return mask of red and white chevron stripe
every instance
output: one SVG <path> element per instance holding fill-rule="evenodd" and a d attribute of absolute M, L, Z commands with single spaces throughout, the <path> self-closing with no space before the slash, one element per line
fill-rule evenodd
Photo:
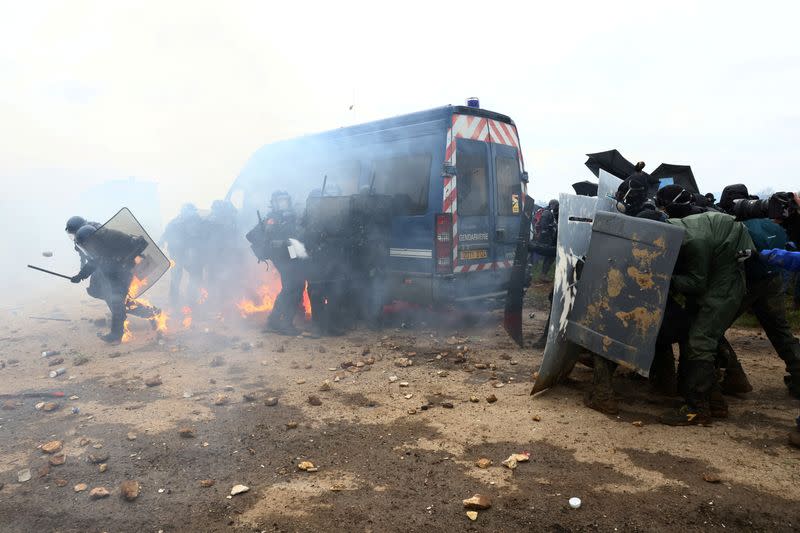
<path fill-rule="evenodd" d="M 461 273 L 474 272 L 488 270 L 497 270 L 512 267 L 512 262 L 507 260 L 502 261 L 467 265 L 456 266 L 454 269 L 454 273 Z"/>
<path fill-rule="evenodd" d="M 447 164 L 456 166 L 456 144 L 458 138 L 462 138 L 510 146 L 516 149 L 519 157 L 520 171 L 525 170 L 517 131 L 515 126 L 491 119 L 469 115 L 453 114 L 452 119 L 452 124 L 446 135 L 447 140 L 445 158 Z M 470 272 L 492 268 L 506 268 L 510 266 L 508 261 L 458 267 L 457 181 L 457 176 L 447 176 L 444 181 L 443 204 L 443 212 L 452 213 L 453 229 L 452 227 L 453 247 L 452 262 L 454 266 L 454 272 Z M 524 198 L 527 190 L 524 183 L 522 189 L 523 194 L 522 201 L 524 208 Z M 502 265 L 494 267 L 490 265 Z"/>

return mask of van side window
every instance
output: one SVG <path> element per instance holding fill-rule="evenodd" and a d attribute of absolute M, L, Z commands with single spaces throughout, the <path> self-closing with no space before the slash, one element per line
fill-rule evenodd
<path fill-rule="evenodd" d="M 484 143 L 480 143 L 480 148 L 476 150 L 464 150 L 457 148 L 456 168 L 457 176 L 457 211 L 460 216 L 466 216 L 489 215 L 488 162 Z"/>
<path fill-rule="evenodd" d="M 428 195 L 432 154 L 409 154 L 402 156 L 379 160 L 375 160 L 373 175 L 375 193 L 393 196 L 393 212 L 397 215 L 418 215 L 426 213 L 428 205 Z"/>
<path fill-rule="evenodd" d="M 496 198 L 498 215 L 518 215 L 520 211 L 520 198 L 521 190 L 519 166 L 515 158 L 497 156 L 495 159 L 495 172 L 497 184 Z M 516 204 L 513 196 L 516 195 Z"/>
<path fill-rule="evenodd" d="M 315 176 L 320 186 L 327 175 L 325 194 L 333 196 L 348 196 L 356 193 L 358 181 L 360 176 L 361 164 L 358 160 L 352 160 L 348 161 L 339 161 L 324 165 L 320 169 L 321 175 Z"/>

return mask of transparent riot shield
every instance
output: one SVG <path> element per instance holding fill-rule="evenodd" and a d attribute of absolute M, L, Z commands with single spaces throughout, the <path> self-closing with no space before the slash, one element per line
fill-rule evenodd
<path fill-rule="evenodd" d="M 671 276 L 680 248 L 684 233 L 682 229 L 668 224 L 611 212 L 599 212 L 595 215 L 587 258 L 577 285 L 577 294 L 567 322 L 566 333 L 567 339 L 595 353 L 636 371 L 647 378 L 653 358 L 656 339 L 662 322 Z"/>
<path fill-rule="evenodd" d="M 619 187 L 619 186 L 624 181 L 601 169 L 599 171 L 599 178 L 597 200 L 597 211 L 614 212 L 618 212 L 616 207 L 617 201 L 614 197 Z"/>
<path fill-rule="evenodd" d="M 84 245 L 86 252 L 101 263 L 112 263 L 124 268 L 132 268 L 133 280 L 128 294 L 133 298 L 140 297 L 161 278 L 170 266 L 169 260 L 151 238 L 128 208 L 123 208 L 99 228 Z"/>
<path fill-rule="evenodd" d="M 531 394 L 535 394 L 556 384 L 570 373 L 578 358 L 579 346 L 569 341 L 566 336 L 567 320 L 575 302 L 576 292 L 576 269 L 588 252 L 592 226 L 597 202 L 596 198 L 561 193 L 559 197 L 559 215 L 553 298 L 550 313 L 549 328 L 542 362 Z"/>

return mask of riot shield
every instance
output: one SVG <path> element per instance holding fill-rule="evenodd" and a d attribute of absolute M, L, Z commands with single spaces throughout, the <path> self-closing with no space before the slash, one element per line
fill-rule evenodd
<path fill-rule="evenodd" d="M 524 295 L 528 272 L 528 262 L 529 254 L 528 245 L 530 240 L 532 215 L 534 207 L 533 198 L 526 197 L 524 208 L 521 213 L 519 234 L 515 251 L 515 255 L 507 291 L 504 313 L 504 328 L 509 335 L 519 346 L 523 347 L 522 315 Z"/>
<path fill-rule="evenodd" d="M 636 371 L 647 378 L 653 358 L 656 339 L 662 322 L 671 276 L 682 243 L 683 229 L 668 224 L 614 213 L 599 212 L 595 215 L 587 258 L 577 285 L 577 295 L 567 321 L 566 334 L 567 339 L 595 353 Z"/>
<path fill-rule="evenodd" d="M 170 266 L 169 260 L 151 238 L 128 208 L 123 208 L 105 223 L 89 238 L 84 247 L 90 256 L 116 262 L 125 265 L 132 264 L 134 280 L 131 286 L 131 298 L 139 297 L 157 282 Z"/>
<path fill-rule="evenodd" d="M 616 207 L 617 201 L 614 196 L 623 180 L 601 169 L 599 169 L 599 179 L 597 197 L 597 211 L 618 212 Z"/>
<path fill-rule="evenodd" d="M 531 394 L 537 393 L 554 385 L 569 374 L 577 360 L 579 347 L 566 339 L 567 319 L 573 307 L 576 294 L 576 268 L 588 252 L 592 223 L 595 213 L 597 199 L 593 197 L 579 196 L 561 193 L 559 197 L 559 216 L 553 298 L 550 313 L 549 328 L 542 362 Z"/>

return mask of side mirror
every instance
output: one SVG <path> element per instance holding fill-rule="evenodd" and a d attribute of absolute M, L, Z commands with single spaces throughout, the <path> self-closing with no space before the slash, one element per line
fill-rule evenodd
<path fill-rule="evenodd" d="M 445 177 L 451 177 L 456 175 L 456 168 L 454 165 L 450 165 L 446 163 L 444 165 L 443 163 L 442 176 Z"/>
<path fill-rule="evenodd" d="M 527 171 L 523 171 L 521 175 L 521 182 L 525 183 L 525 184 L 529 183 L 529 175 Z"/>

